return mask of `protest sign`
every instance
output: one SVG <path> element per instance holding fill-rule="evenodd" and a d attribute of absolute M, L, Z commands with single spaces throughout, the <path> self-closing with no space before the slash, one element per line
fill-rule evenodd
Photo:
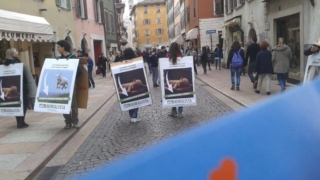
<path fill-rule="evenodd" d="M 194 81 L 194 72 L 193 59 L 190 55 L 182 58 L 178 57 L 176 65 L 171 63 L 168 58 L 162 58 L 159 60 L 160 68 L 161 87 L 162 97 L 162 103 L 163 107 L 191 106 L 196 106 L 196 99 Z"/>
<path fill-rule="evenodd" d="M 23 81 L 22 83 L 23 77 L 23 64 L 21 63 L 15 63 L 17 64 L 12 64 L 8 66 L 0 65 L 0 116 L 22 116 L 24 115 L 23 110 L 23 102 L 22 104 L 23 99 L 22 95 L 23 89 Z"/>
<path fill-rule="evenodd" d="M 304 77 L 304 81 L 303 83 L 305 84 L 309 82 L 320 75 L 320 53 L 317 53 L 310 55 L 308 58 L 306 67 Z"/>
<path fill-rule="evenodd" d="M 59 60 L 47 58 L 42 68 L 36 98 L 34 110 L 40 112 L 58 113 L 69 114 L 70 112 L 71 104 L 74 90 L 76 73 L 78 67 L 79 59 L 59 59 Z"/>
<path fill-rule="evenodd" d="M 147 82 L 146 73 L 144 67 L 143 61 L 138 58 L 137 59 L 124 61 L 124 62 L 115 63 L 111 64 L 111 69 L 116 91 L 120 105 L 122 111 L 125 111 L 149 105 L 153 104 L 152 103 L 151 95 L 149 90 L 149 86 Z"/>

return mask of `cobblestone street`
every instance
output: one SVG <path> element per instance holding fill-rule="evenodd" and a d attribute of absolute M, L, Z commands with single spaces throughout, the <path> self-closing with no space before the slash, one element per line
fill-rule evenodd
<path fill-rule="evenodd" d="M 52 179 L 67 179 L 81 175 L 81 173 L 85 173 L 122 156 L 151 145 L 185 130 L 227 114 L 234 110 L 205 90 L 203 86 L 198 84 L 196 87 L 197 101 L 198 105 L 195 107 L 184 107 L 183 118 L 179 119 L 168 116 L 170 109 L 163 109 L 161 103 L 160 98 L 161 92 L 160 88 L 152 88 L 152 95 L 153 103 L 151 106 L 145 107 L 139 109 L 138 117 L 142 120 L 137 123 L 131 123 L 128 112 L 121 112 L 118 103 L 115 103 L 108 113 L 83 143 L 66 165 L 60 168 L 60 169 Z"/>

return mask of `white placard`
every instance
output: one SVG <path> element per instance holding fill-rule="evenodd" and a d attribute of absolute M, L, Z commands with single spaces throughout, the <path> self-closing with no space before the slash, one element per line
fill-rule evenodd
<path fill-rule="evenodd" d="M 152 104 L 152 100 L 144 66 L 143 60 L 128 62 L 126 63 L 124 62 L 118 65 L 111 67 L 112 73 L 117 94 L 120 105 L 122 111 L 126 111 L 137 108 L 150 105 Z"/>
<path fill-rule="evenodd" d="M 176 65 L 171 63 L 168 58 L 162 58 L 159 60 L 160 66 L 161 90 L 162 94 L 162 104 L 164 108 L 169 107 L 192 106 L 196 106 L 196 98 L 194 82 L 194 73 L 193 56 L 188 56 L 182 58 L 178 57 Z"/>
<path fill-rule="evenodd" d="M 15 63 L 17 64 L 12 64 L 8 66 L 0 65 L 0 116 L 22 116 L 24 115 L 23 108 L 23 95 L 22 97 L 23 91 L 23 64 L 21 63 Z M 27 94 L 24 95 L 27 96 Z"/>
<path fill-rule="evenodd" d="M 44 112 L 66 114 L 70 114 L 71 105 L 74 89 L 76 74 L 78 67 L 79 59 L 68 59 L 70 60 L 62 59 L 57 60 L 55 59 L 51 59 L 47 58 L 42 68 L 40 77 L 38 87 L 35 104 L 34 111 L 40 112 Z"/>
<path fill-rule="evenodd" d="M 319 76 L 320 74 L 320 53 L 317 53 L 310 55 L 308 58 L 306 67 L 304 76 L 304 80 L 303 84 L 305 84 L 311 81 L 315 78 Z"/>

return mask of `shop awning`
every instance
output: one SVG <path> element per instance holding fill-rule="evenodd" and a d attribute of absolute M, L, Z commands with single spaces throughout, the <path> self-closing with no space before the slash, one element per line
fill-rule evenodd
<path fill-rule="evenodd" d="M 53 41 L 53 32 L 52 28 L 48 22 L 42 17 L 35 16 L 24 14 L 9 11 L 1 10 L 0 8 L 0 39 L 5 39 L 9 40 L 12 39 L 16 41 L 20 39 L 22 41 L 26 40 L 29 41 Z"/>
<path fill-rule="evenodd" d="M 189 30 L 187 34 L 186 35 L 186 40 L 197 39 L 198 35 L 198 28 L 194 28 L 190 30 Z"/>
<path fill-rule="evenodd" d="M 171 41 L 174 42 L 175 42 L 179 44 L 183 44 L 184 43 L 184 39 L 183 39 L 182 35 L 178 35 Z"/>

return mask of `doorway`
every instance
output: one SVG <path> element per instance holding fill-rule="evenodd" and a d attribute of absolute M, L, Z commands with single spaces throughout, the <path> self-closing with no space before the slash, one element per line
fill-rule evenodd
<path fill-rule="evenodd" d="M 102 41 L 100 40 L 95 40 L 93 41 L 94 45 L 94 59 L 96 66 L 98 63 L 99 56 L 102 52 Z M 101 72 L 100 73 L 100 68 L 97 68 L 96 70 L 96 74 L 100 74 Z"/>

